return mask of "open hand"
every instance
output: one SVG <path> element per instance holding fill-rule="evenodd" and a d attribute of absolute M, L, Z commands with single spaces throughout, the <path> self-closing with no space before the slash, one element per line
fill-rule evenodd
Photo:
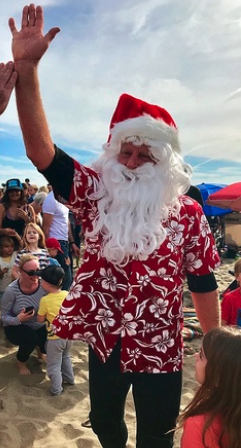
<path fill-rule="evenodd" d="M 16 83 L 18 76 L 18 75 L 14 68 L 14 63 L 10 61 L 6 64 L 2 63 L 0 63 L 0 115 L 3 113 L 6 108 L 10 98 L 13 89 Z"/>
<path fill-rule="evenodd" d="M 9 19 L 9 26 L 13 37 L 12 44 L 12 50 L 15 63 L 25 63 L 27 62 L 36 65 L 48 48 L 50 43 L 61 29 L 59 27 L 55 27 L 49 30 L 49 31 L 44 37 L 43 32 L 44 19 L 42 7 L 40 6 L 35 7 L 32 3 L 28 6 L 23 7 L 21 29 L 19 32 L 15 25 L 15 20 L 12 18 Z"/>
<path fill-rule="evenodd" d="M 18 208 L 17 213 L 17 217 L 22 219 L 26 222 L 30 221 L 29 220 L 28 217 L 28 213 L 24 210 L 22 208 Z"/>
<path fill-rule="evenodd" d="M 12 237 L 19 237 L 18 233 L 13 229 L 11 228 L 5 228 L 4 231 L 4 235 Z"/>

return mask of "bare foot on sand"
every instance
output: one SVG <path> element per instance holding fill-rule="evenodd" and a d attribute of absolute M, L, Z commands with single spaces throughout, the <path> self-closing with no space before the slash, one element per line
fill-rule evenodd
<path fill-rule="evenodd" d="M 19 373 L 22 375 L 31 375 L 31 371 L 28 368 L 25 362 L 23 362 L 17 361 L 17 365 L 19 369 Z"/>

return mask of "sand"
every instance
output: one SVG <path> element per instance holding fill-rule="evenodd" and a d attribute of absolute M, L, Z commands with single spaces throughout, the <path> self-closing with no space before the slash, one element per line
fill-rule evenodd
<path fill-rule="evenodd" d="M 100 444 L 91 429 L 81 426 L 88 419 L 89 407 L 88 384 L 88 353 L 87 346 L 80 342 L 74 342 L 71 353 L 76 382 L 76 386 L 66 386 L 63 395 L 56 397 L 51 396 L 49 392 L 49 381 L 46 374 L 46 365 L 38 363 L 35 352 L 31 357 L 29 363 L 32 375 L 24 377 L 19 375 L 16 363 L 16 347 L 6 344 L 2 327 L 0 331 L 0 448 L 7 448 L 75 448 L 99 448 Z M 197 386 L 195 380 L 194 355 L 187 355 L 184 360 L 184 367 L 182 401 L 182 408 L 190 401 Z M 227 271 L 233 268 L 234 260 L 223 260 L 223 264 L 215 271 L 220 293 L 230 284 L 233 278 Z M 126 409 L 126 421 L 129 431 L 128 448 L 135 448 L 135 415 L 131 392 L 128 397 Z M 201 343 L 201 339 L 195 339 L 189 343 L 192 347 L 199 348 Z M 179 448 L 180 432 L 175 437 L 175 448 Z"/>

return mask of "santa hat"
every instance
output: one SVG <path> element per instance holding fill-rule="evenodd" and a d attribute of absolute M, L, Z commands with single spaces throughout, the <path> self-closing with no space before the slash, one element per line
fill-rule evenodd
<path fill-rule="evenodd" d="M 116 108 L 111 120 L 110 127 L 110 131 L 108 141 L 103 147 L 105 149 L 120 148 L 122 142 L 129 137 L 136 136 L 143 138 L 146 142 L 150 141 L 150 145 L 151 147 L 153 142 L 160 142 L 160 146 L 167 144 L 171 145 L 173 151 L 180 153 L 180 148 L 178 138 L 178 132 L 176 124 L 170 114 L 163 108 L 157 105 L 150 104 L 140 99 L 133 97 L 128 94 L 124 93 L 120 97 Z"/>

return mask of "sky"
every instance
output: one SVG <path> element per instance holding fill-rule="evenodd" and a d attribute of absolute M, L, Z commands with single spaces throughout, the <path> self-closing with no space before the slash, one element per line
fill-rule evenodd
<path fill-rule="evenodd" d="M 59 26 L 61 30 L 49 47 L 40 64 L 39 73 L 42 97 L 53 141 L 80 162 L 89 165 L 102 152 L 102 145 L 107 139 L 110 120 L 120 95 L 125 92 L 149 102 L 165 107 L 178 125 L 183 158 L 193 167 L 193 185 L 204 182 L 226 184 L 241 181 L 241 4 L 239 0 L 130 0 L 42 0 L 45 17 L 45 34 L 52 26 Z M 16 176 L 23 181 L 27 177 L 39 186 L 47 183 L 26 157 L 16 110 L 14 93 L 7 109 L 0 118 L 0 183 Z M 1 62 L 11 60 L 11 36 L 8 26 L 8 17 L 14 17 L 20 29 L 23 4 L 20 0 L 1 0 L 0 31 Z"/>

